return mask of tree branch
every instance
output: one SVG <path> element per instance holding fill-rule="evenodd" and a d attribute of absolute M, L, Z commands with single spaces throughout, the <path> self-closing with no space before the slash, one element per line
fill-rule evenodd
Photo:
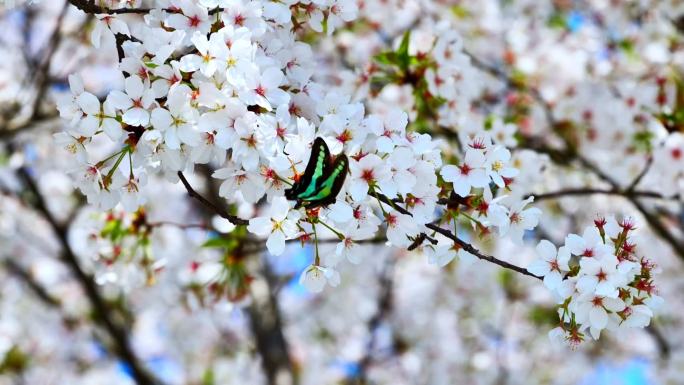
<path fill-rule="evenodd" d="M 628 199 L 635 208 L 644 216 L 646 220 L 660 238 L 670 245 L 676 255 L 684 260 L 684 241 L 678 240 L 655 215 L 648 211 L 637 199 L 640 195 L 631 192 L 647 172 L 650 165 L 647 166 L 628 187 L 626 191 L 631 193 L 621 195 Z M 509 74 L 498 68 L 487 64 L 468 52 L 465 52 L 471 59 L 474 65 L 483 71 L 488 73 L 502 81 L 508 86 L 519 91 L 528 93 L 543 109 L 547 124 L 552 128 L 556 127 L 558 123 L 553 116 L 552 107 L 542 96 L 536 89 L 527 87 L 522 83 L 514 81 Z M 586 169 L 593 173 L 602 180 L 610 185 L 612 189 L 607 191 L 623 191 L 618 183 L 610 176 L 574 149 L 568 141 L 562 138 L 566 148 L 562 153 L 566 156 L 577 161 Z M 562 164 L 557 157 L 551 156 L 551 160 L 558 164 Z M 542 152 L 538 145 L 528 147 L 533 150 Z"/>
<path fill-rule="evenodd" d="M 85 13 L 92 14 L 148 14 L 152 9 L 150 8 L 118 8 L 114 9 L 100 6 L 88 0 L 69 0 L 69 2 L 77 8 Z M 215 8 L 209 11 L 209 14 L 214 14 L 223 10 L 222 8 Z M 164 11 L 172 13 L 178 13 L 179 11 L 175 9 L 165 8 Z"/>
<path fill-rule="evenodd" d="M 145 14 L 149 13 L 151 9 L 147 8 L 124 8 L 112 9 L 97 5 L 93 2 L 86 0 L 69 0 L 69 2 L 77 8 L 85 13 L 92 14 Z"/>
<path fill-rule="evenodd" d="M 368 383 L 368 370 L 373 361 L 373 352 L 377 339 L 377 331 L 384 321 L 392 311 L 392 305 L 394 282 L 393 276 L 395 260 L 389 256 L 379 277 L 380 291 L 377 301 L 377 312 L 367 321 L 367 329 L 370 335 L 365 349 L 364 354 L 358 362 L 358 373 L 347 381 L 347 385 L 364 385 Z"/>
<path fill-rule="evenodd" d="M 178 175 L 182 183 L 186 189 L 189 196 L 196 200 L 208 208 L 216 214 L 226 219 L 230 222 L 235 225 L 248 225 L 249 221 L 238 217 L 229 213 L 228 211 L 223 208 L 216 205 L 204 197 L 196 191 L 194 189 L 187 180 L 181 171 L 178 171 Z"/>
<path fill-rule="evenodd" d="M 465 250 L 478 258 L 500 266 L 507 269 L 515 271 L 521 274 L 540 279 L 544 278 L 530 272 L 526 269 L 481 252 L 469 243 L 459 238 L 449 230 L 442 228 L 436 223 L 429 223 L 424 226 L 430 229 L 445 236 L 453 241 Z M 406 215 L 413 216 L 409 211 L 397 205 L 384 195 L 376 192 L 371 192 L 370 195 L 374 196 L 381 202 L 385 203 L 399 212 Z"/>
<path fill-rule="evenodd" d="M 603 189 L 586 187 L 584 188 L 571 188 L 550 192 L 538 194 L 530 194 L 525 197 L 533 196 L 536 202 L 543 200 L 554 199 L 570 196 L 599 195 L 608 195 L 621 196 L 626 198 L 637 197 L 664 199 L 670 199 L 677 200 L 679 197 L 667 198 L 658 192 L 650 191 L 634 191 L 615 189 Z"/>
<path fill-rule="evenodd" d="M 61 308 L 61 301 L 57 298 L 53 296 L 31 276 L 32 275 L 9 257 L 2 262 L 6 270 L 11 274 L 20 280 L 44 303 L 51 307 Z"/>

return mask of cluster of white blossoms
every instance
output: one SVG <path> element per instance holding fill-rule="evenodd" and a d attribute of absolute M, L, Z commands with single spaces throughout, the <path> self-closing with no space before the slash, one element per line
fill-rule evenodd
<path fill-rule="evenodd" d="M 369 115 L 364 104 L 343 91 L 312 80 L 317 67 L 312 49 L 294 34 L 304 14 L 313 30 L 329 32 L 357 15 L 353 2 L 278 3 L 263 1 L 226 0 L 193 2 L 181 1 L 159 2 L 134 29 L 115 15 L 100 15 L 92 37 L 95 45 L 118 42 L 124 89 L 111 91 L 103 101 L 87 91 L 77 75 L 69 77 L 71 92 L 59 104 L 60 114 L 71 123 L 67 132 L 57 134 L 57 141 L 72 153 L 78 165 L 74 173 L 79 187 L 91 203 L 107 211 L 119 205 L 133 213 L 146 201 L 143 193 L 148 175 L 159 174 L 176 183 L 180 172 L 191 172 L 198 163 L 216 166 L 213 177 L 222 181 L 218 193 L 231 204 L 254 204 L 256 214 L 245 228 L 262 239 L 272 256 L 284 253 L 288 239 L 318 244 L 319 235 L 340 239 L 333 252 L 320 257 L 317 249 L 314 261 L 301 275 L 301 283 L 315 293 L 341 282 L 335 266 L 343 260 L 359 264 L 359 242 L 381 236 L 396 248 L 422 248 L 432 263 L 444 266 L 456 257 L 468 261 L 476 259 L 454 240 L 429 228 L 445 221 L 460 236 L 458 226 L 466 221 L 468 231 L 482 235 L 496 233 L 521 245 L 526 231 L 533 230 L 539 222 L 542 210 L 528 206 L 534 199 L 511 190 L 519 173 L 508 147 L 515 146 L 516 125 L 495 117 L 479 118 L 468 111 L 481 90 L 476 89 L 475 70 L 457 32 L 443 31 L 426 52 L 417 52 L 418 69 L 415 74 L 403 67 L 403 76 L 437 113 L 438 124 L 461 128 L 457 135 L 463 148 L 446 150 L 442 143 L 408 125 L 411 116 L 398 107 Z M 547 242 L 542 242 L 543 263 L 530 267 L 561 300 L 563 330 L 570 339 L 581 338 L 583 329 L 591 327 L 592 335 L 619 322 L 643 326 L 641 315 L 651 311 L 642 301 L 655 299 L 649 291 L 629 286 L 651 266 L 634 260 L 625 230 L 622 238 L 607 239 L 569 236 L 567 245 L 558 252 Z M 315 209 L 294 208 L 295 202 L 286 199 L 283 192 L 302 177 L 310 156 L 313 141 L 322 137 L 333 156 L 344 154 L 349 158 L 349 173 L 335 203 Z M 104 139 L 112 150 L 104 159 L 92 159 L 90 146 L 101 148 Z M 403 44 L 390 65 L 408 65 L 408 43 Z M 600 248 L 591 257 L 578 249 L 580 243 Z M 604 273 L 604 267 L 610 283 L 589 281 Z M 574 271 L 568 263 L 573 253 L 579 261 Z M 527 153 L 519 151 L 517 162 L 522 165 Z M 419 110 L 415 120 L 426 119 Z"/>
<path fill-rule="evenodd" d="M 647 326 L 653 316 L 653 310 L 661 304 L 662 298 L 657 295 L 653 280 L 655 265 L 647 258 L 639 255 L 641 251 L 631 237 L 631 232 L 635 229 L 633 220 L 625 219 L 618 222 L 613 217 L 605 218 L 595 219 L 595 225 L 586 228 L 582 235 L 570 234 L 566 237 L 564 245 L 557 249 L 552 243 L 546 240 L 540 241 L 536 248 L 539 257 L 528 266 L 529 272 L 543 277 L 545 286 L 552 292 L 559 305 L 560 326 L 552 330 L 549 335 L 552 339 L 567 342 L 573 347 L 583 341 L 587 330 L 592 338 L 598 339 L 603 329 L 614 330 L 620 328 L 637 327 L 641 328 Z"/>
<path fill-rule="evenodd" d="M 178 171 L 191 171 L 195 164 L 209 163 L 221 165 L 213 176 L 223 180 L 218 193 L 232 203 L 258 203 L 265 195 L 271 204 L 249 222 L 248 231 L 267 238 L 267 248 L 274 256 L 283 253 L 287 239 L 309 239 L 315 231 L 313 225 L 320 222 L 340 239 L 335 258 L 317 259 L 309 272 L 328 269 L 327 277 L 335 277 L 333 267 L 342 257 L 358 263 L 354 251 L 357 241 L 375 237 L 384 221 L 389 244 L 405 249 L 433 221 L 439 193 L 437 170 L 443 165 L 438 144 L 429 135 L 407 131 L 408 115 L 399 109 L 381 115 L 366 115 L 364 105 L 341 93 L 326 90 L 311 79 L 315 69 L 310 45 L 295 40 L 290 17 L 273 16 L 272 3 L 227 1 L 208 6 L 181 0 L 145 15 L 146 25 L 123 43 L 120 68 L 125 78 L 123 90 L 112 90 L 103 102 L 86 90 L 78 76 L 70 76 L 71 93 L 58 105 L 62 116 L 71 122 L 68 132 L 58 134 L 58 142 L 75 154 L 79 164 L 76 174 L 79 187 L 92 203 L 109 210 L 121 202 L 125 210 L 132 212 L 145 202 L 141 191 L 149 174 L 161 172 L 173 181 Z M 284 190 L 303 174 L 310 154 L 310 145 L 316 137 L 323 137 L 333 155 L 344 153 L 350 157 L 350 174 L 335 204 L 313 213 L 292 209 L 294 203 L 283 198 Z M 472 187 L 487 190 L 490 181 L 500 188 L 518 172 L 509 165 L 510 151 L 485 139 L 473 143 L 461 165 L 442 168 L 443 179 L 453 183 L 459 195 L 466 196 Z M 503 234 L 510 233 L 519 240 L 524 230 L 536 226 L 536 219 L 525 220 L 524 202 L 516 209 L 497 205 L 492 220 Z M 128 28 L 112 15 L 101 16 L 92 39 L 99 44 L 107 32 L 130 35 Z M 110 156 L 92 161 L 87 149 L 97 136 L 106 136 L 115 146 Z M 437 55 L 448 57 L 458 43 L 450 41 L 436 44 Z M 392 201 L 380 204 L 379 194 Z M 316 278 L 305 272 L 303 279 Z"/>

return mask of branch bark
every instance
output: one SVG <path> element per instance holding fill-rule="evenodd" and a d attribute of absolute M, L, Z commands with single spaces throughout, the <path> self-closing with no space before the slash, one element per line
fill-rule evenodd
<path fill-rule="evenodd" d="M 554 199 L 570 196 L 599 195 L 606 195 L 621 196 L 627 198 L 637 197 L 661 199 L 669 199 L 678 200 L 677 196 L 670 198 L 665 197 L 660 193 L 652 191 L 635 191 L 615 189 L 604 189 L 587 187 L 585 188 L 571 188 L 550 192 L 538 194 L 530 194 L 524 198 L 533 196 L 536 202 L 543 200 Z"/>
<path fill-rule="evenodd" d="M 611 186 L 611 191 L 625 191 L 630 193 L 622 195 L 641 213 L 657 235 L 663 240 L 670 245 L 673 251 L 680 259 L 684 260 L 684 240 L 679 239 L 669 231 L 665 225 L 637 199 L 641 196 L 632 191 L 648 171 L 649 164 L 625 190 L 621 189 L 620 184 L 576 150 L 572 148 L 571 144 L 564 140 L 566 149 L 561 150 L 562 154 L 576 161 L 583 167 Z M 519 91 L 528 93 L 542 108 L 548 125 L 552 128 L 557 126 L 557 122 L 553 116 L 552 107 L 535 88 L 527 88 L 524 84 L 514 81 L 510 75 L 501 69 L 486 63 L 470 53 L 465 52 L 471 59 L 475 67 L 494 76 L 511 88 Z M 535 146 L 527 147 L 533 150 L 541 152 L 545 152 L 538 142 Z M 551 160 L 558 164 L 565 164 L 552 154 Z"/>
<path fill-rule="evenodd" d="M 429 223 L 424 225 L 429 229 L 441 234 L 450 239 L 460 246 L 465 250 L 478 258 L 500 266 L 527 276 L 533 277 L 541 280 L 544 278 L 533 274 L 526 269 L 481 252 L 469 243 L 461 239 L 450 231 L 439 226 L 438 223 Z M 399 206 L 384 195 L 373 192 L 370 194 L 380 201 L 395 209 L 397 211 L 406 215 L 412 216 L 412 214 L 407 210 Z"/>
<path fill-rule="evenodd" d="M 369 334 L 369 338 L 363 356 L 358 362 L 358 372 L 356 376 L 348 380 L 346 385 L 363 385 L 368 384 L 368 371 L 373 362 L 373 352 L 377 339 L 377 331 L 382 324 L 389 316 L 392 311 L 392 307 L 394 283 L 394 271 L 395 261 L 390 255 L 379 277 L 380 291 L 378 298 L 378 308 L 376 314 L 368 320 L 367 327 Z"/>
<path fill-rule="evenodd" d="M 289 385 L 297 383 L 297 373 L 289 354 L 289 345 L 283 330 L 282 319 L 277 294 L 277 281 L 270 270 L 267 260 L 260 267 L 259 277 L 250 285 L 253 303 L 247 308 L 249 316 L 250 328 L 254 338 L 256 349 L 262 361 L 262 366 L 269 385 Z M 197 169 L 206 179 L 206 183 L 209 199 L 203 197 L 195 192 L 194 198 L 208 209 L 207 213 L 215 213 L 227 219 L 237 218 L 228 214 L 229 209 L 225 200 L 219 198 L 216 186 L 211 176 L 213 170 L 207 166 L 202 166 Z M 256 255 L 264 250 L 265 243 L 260 241 L 258 250 L 242 250 L 245 257 Z M 193 196 L 190 190 L 195 191 L 189 184 L 185 184 L 186 189 L 190 186 L 189 194 Z M 252 243 L 251 236 L 244 241 Z M 185 179 L 183 175 L 181 182 Z"/>
<path fill-rule="evenodd" d="M 190 197 L 197 200 L 200 203 L 205 206 L 218 215 L 226 219 L 230 222 L 235 225 L 248 225 L 249 221 L 238 217 L 229 213 L 226 209 L 215 204 L 210 201 L 197 192 L 191 185 L 181 171 L 178 171 L 178 175 L 182 183 L 186 189 Z"/>

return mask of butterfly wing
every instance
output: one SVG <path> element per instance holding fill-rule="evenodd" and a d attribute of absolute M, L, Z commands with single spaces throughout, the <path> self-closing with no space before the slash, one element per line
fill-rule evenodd
<path fill-rule="evenodd" d="M 328 168 L 328 172 L 312 194 L 304 195 L 300 196 L 301 204 L 307 208 L 311 208 L 328 205 L 334 202 L 342 187 L 346 178 L 348 171 L 348 159 L 346 155 L 342 154 L 336 158 L 334 163 Z"/>
<path fill-rule="evenodd" d="M 300 196 L 305 196 L 314 192 L 319 181 L 323 179 L 326 166 L 330 161 L 330 152 L 325 142 L 322 138 L 319 137 L 314 140 L 310 157 L 304 173 L 298 182 L 297 182 L 289 189 L 285 190 L 286 199 L 295 200 L 301 199 Z"/>

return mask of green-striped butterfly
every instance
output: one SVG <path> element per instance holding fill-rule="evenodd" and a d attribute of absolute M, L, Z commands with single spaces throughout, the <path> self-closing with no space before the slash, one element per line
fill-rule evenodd
<path fill-rule="evenodd" d="M 304 173 L 298 181 L 293 184 L 291 188 L 285 191 L 285 197 L 290 200 L 297 200 L 295 208 L 304 207 L 309 208 L 313 208 L 327 205 L 335 202 L 336 198 L 342 187 L 348 171 L 348 159 L 345 154 L 339 154 L 333 162 L 330 152 L 325 142 L 320 136 L 314 140 L 310 158 Z"/>

